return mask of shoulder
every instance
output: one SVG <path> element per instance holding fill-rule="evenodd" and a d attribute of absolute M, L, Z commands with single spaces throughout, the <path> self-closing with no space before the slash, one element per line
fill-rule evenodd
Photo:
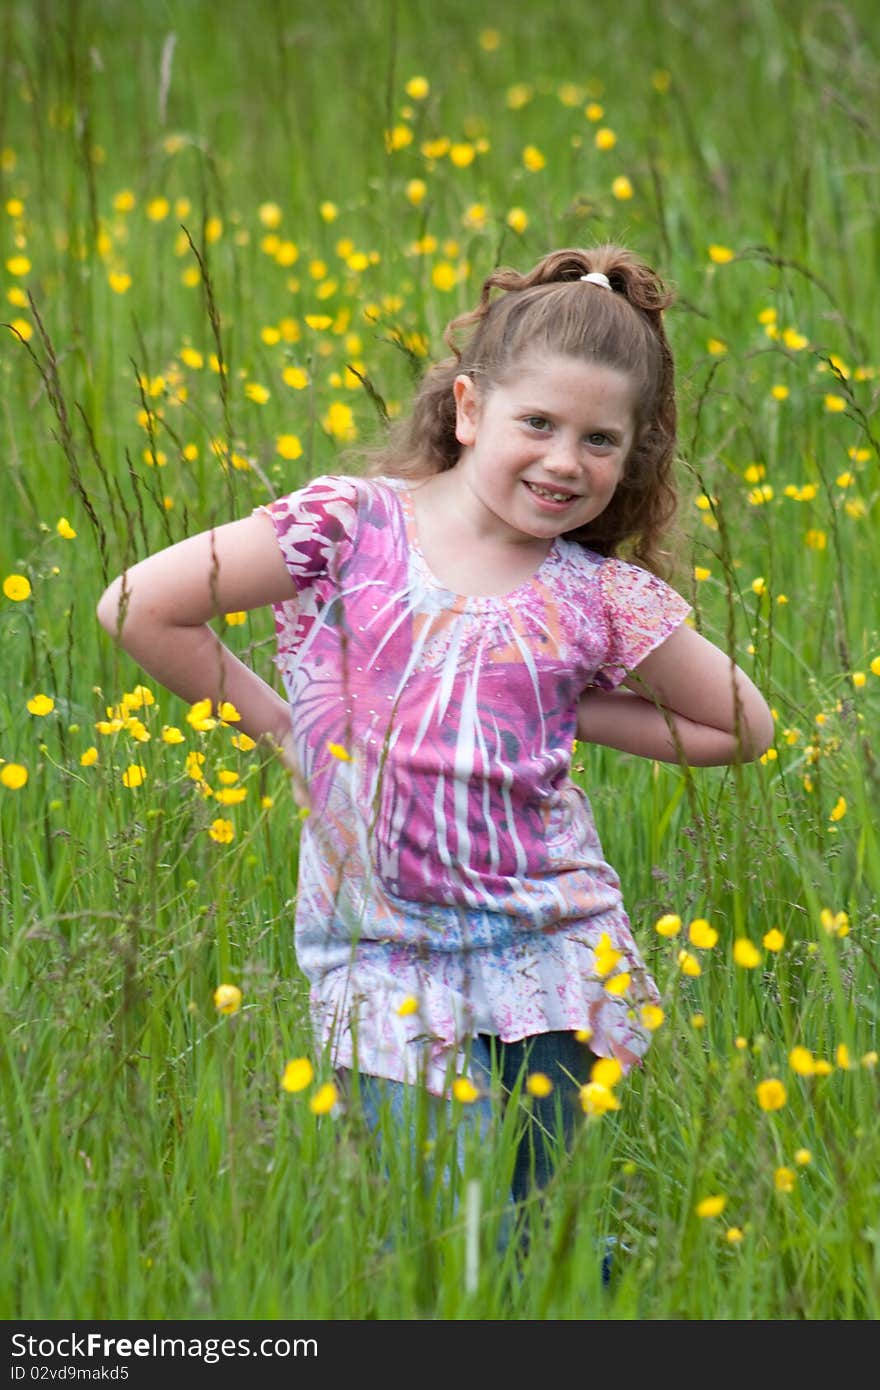
<path fill-rule="evenodd" d="M 649 612 L 653 610 L 664 612 L 670 608 L 680 608 L 683 616 L 690 610 L 690 605 L 669 583 L 651 571 L 618 557 L 601 557 L 599 580 L 604 601 L 609 609 L 626 613 Z"/>

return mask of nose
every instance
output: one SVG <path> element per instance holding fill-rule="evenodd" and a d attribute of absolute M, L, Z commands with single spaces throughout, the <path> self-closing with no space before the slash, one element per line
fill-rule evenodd
<path fill-rule="evenodd" d="M 553 447 L 548 451 L 543 460 L 544 467 L 556 476 L 567 478 L 572 478 L 580 472 L 579 452 L 576 443 L 560 438 L 553 440 Z"/>

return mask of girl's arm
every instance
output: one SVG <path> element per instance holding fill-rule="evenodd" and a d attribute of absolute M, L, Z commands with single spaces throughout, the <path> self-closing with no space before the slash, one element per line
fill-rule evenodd
<path fill-rule="evenodd" d="M 578 705 L 577 738 L 657 760 L 700 766 L 719 765 L 758 758 L 773 741 L 773 718 L 767 703 L 749 677 L 722 651 L 684 623 L 642 661 L 624 682 L 625 689 L 606 691 L 592 687 L 583 692 Z"/>
<path fill-rule="evenodd" d="M 206 698 L 231 702 L 242 717 L 236 726 L 253 738 L 272 741 L 291 756 L 289 703 L 223 645 L 208 623 L 224 613 L 256 608 L 294 597 L 297 593 L 280 551 L 270 516 L 259 513 L 186 539 L 143 560 L 112 581 L 96 607 L 100 623 L 148 674 L 191 704 Z"/>

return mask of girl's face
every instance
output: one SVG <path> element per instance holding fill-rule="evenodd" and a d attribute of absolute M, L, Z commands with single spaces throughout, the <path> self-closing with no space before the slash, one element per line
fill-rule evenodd
<path fill-rule="evenodd" d="M 456 436 L 463 449 L 454 470 L 466 492 L 462 498 L 479 533 L 499 540 L 517 542 L 549 541 L 594 519 L 607 507 L 622 476 L 635 434 L 633 384 L 626 372 L 564 355 L 542 354 L 523 359 L 509 381 L 480 396 L 471 378 L 461 374 L 453 384 L 457 410 Z"/>

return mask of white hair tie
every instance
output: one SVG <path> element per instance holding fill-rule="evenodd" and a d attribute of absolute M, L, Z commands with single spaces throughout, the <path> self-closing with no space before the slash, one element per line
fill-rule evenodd
<path fill-rule="evenodd" d="M 591 272 L 581 276 L 579 280 L 598 284 L 608 289 L 612 289 L 611 283 L 605 274 L 601 272 Z"/>

